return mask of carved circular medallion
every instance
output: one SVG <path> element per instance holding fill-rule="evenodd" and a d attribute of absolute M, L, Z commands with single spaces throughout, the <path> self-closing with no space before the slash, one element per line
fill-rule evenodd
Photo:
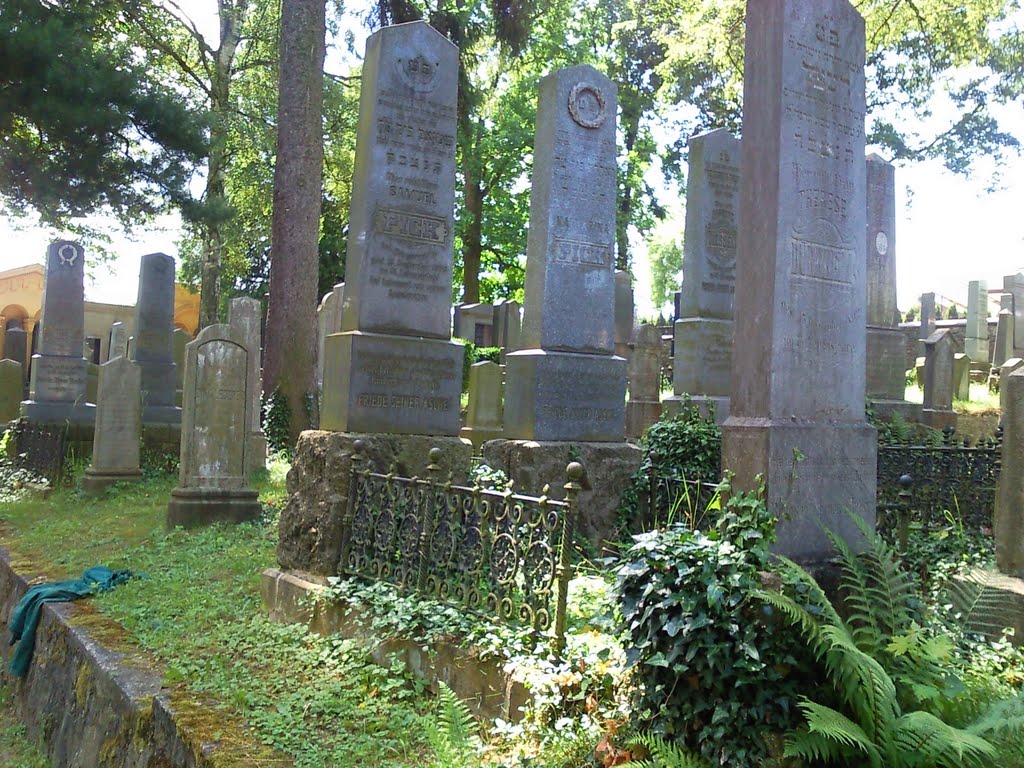
<path fill-rule="evenodd" d="M 883 256 L 887 253 L 889 244 L 888 243 L 888 238 L 884 232 L 881 231 L 876 235 L 875 244 L 878 254 Z"/>
<path fill-rule="evenodd" d="M 59 247 L 57 254 L 60 266 L 69 266 L 73 267 L 79 255 L 78 251 L 74 245 L 66 244 Z"/>
<path fill-rule="evenodd" d="M 433 90 L 438 82 L 439 62 L 430 60 L 424 54 L 420 53 L 413 57 L 396 59 L 395 64 L 399 75 L 415 92 L 428 92 Z"/>
<path fill-rule="evenodd" d="M 575 122 L 583 127 L 596 129 L 602 125 L 606 117 L 606 105 L 604 96 L 600 89 L 593 85 L 581 82 L 574 86 L 569 94 L 568 106 L 571 117 Z"/>

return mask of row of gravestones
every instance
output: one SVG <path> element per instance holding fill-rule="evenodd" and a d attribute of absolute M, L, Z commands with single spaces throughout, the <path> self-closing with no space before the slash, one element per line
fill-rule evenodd
<path fill-rule="evenodd" d="M 681 321 L 675 349 L 700 364 L 676 364 L 678 380 L 728 359 L 730 413 L 723 430 L 724 465 L 734 470 L 737 487 L 752 487 L 758 474 L 767 480 L 769 507 L 781 517 L 780 550 L 812 560 L 830 550 L 821 524 L 856 539 L 849 512 L 874 520 L 876 435 L 864 420 L 867 333 L 868 267 L 867 240 L 878 258 L 892 259 L 892 224 L 868 228 L 868 163 L 864 159 L 864 21 L 846 0 L 777 0 L 748 4 L 743 144 L 704 152 L 706 192 L 696 194 L 687 210 L 707 219 L 686 228 L 704 239 L 705 258 L 685 257 L 705 273 L 686 281 L 717 307 L 736 311 L 705 326 Z M 453 263 L 457 50 L 425 23 L 381 29 L 367 40 L 358 129 L 341 331 L 325 336 L 321 428 L 341 433 L 458 435 L 462 348 L 451 341 L 451 283 Z M 627 361 L 615 353 L 615 310 L 616 85 L 588 65 L 553 72 L 539 83 L 522 328 L 518 348 L 504 357 L 503 435 L 532 445 L 624 441 Z M 895 297 L 879 328 L 895 331 Z M 636 393 L 636 404 L 657 402 L 655 392 Z M 877 291 L 881 303 L 890 302 L 891 281 Z M 715 392 L 686 383 L 688 393 Z M 894 217 L 890 205 L 878 218 Z"/>

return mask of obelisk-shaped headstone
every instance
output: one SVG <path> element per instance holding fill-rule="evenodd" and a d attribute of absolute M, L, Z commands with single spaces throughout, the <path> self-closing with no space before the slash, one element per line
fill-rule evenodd
<path fill-rule="evenodd" d="M 368 38 L 363 68 L 347 258 L 342 333 L 328 336 L 320 428 L 335 431 L 408 434 L 457 435 L 459 428 L 463 346 L 450 341 L 453 252 L 457 86 L 459 66 L 458 48 L 423 21 L 383 28 Z"/>
<path fill-rule="evenodd" d="M 977 280 L 968 282 L 968 300 L 967 323 L 965 335 L 965 352 L 973 363 L 989 364 L 988 301 L 988 290 L 986 281 Z"/>
<path fill-rule="evenodd" d="M 766 479 L 768 508 L 780 517 L 778 550 L 801 561 L 823 561 L 832 555 L 823 525 L 858 546 L 862 538 L 849 515 L 860 515 L 872 529 L 875 520 L 876 434 L 864 418 L 866 298 L 864 116 L 865 22 L 847 0 L 753 0 L 747 4 L 742 157 L 731 414 L 723 426 L 723 468 L 735 471 L 736 487 L 752 488 L 759 473 Z"/>
<path fill-rule="evenodd" d="M 83 486 L 86 490 L 95 492 L 119 482 L 141 479 L 139 446 L 142 426 L 141 407 L 141 371 L 138 365 L 121 355 L 99 366 L 98 389 L 92 460 L 84 475 Z"/>
<path fill-rule="evenodd" d="M 95 406 L 86 402 L 87 362 L 83 356 L 84 324 L 84 250 L 80 244 L 59 240 L 48 247 L 42 306 L 42 328 L 36 353 L 32 359 L 29 401 L 22 402 L 21 415 L 33 421 L 57 423 L 93 423 Z"/>
<path fill-rule="evenodd" d="M 110 334 L 110 339 L 108 353 L 108 360 L 112 360 L 118 357 L 125 357 L 127 353 L 127 345 L 128 335 L 126 326 L 119 321 L 112 324 Z"/>
<path fill-rule="evenodd" d="M 921 314 L 919 332 L 919 339 L 922 343 L 921 348 L 923 351 L 923 343 L 936 331 L 936 315 L 935 294 L 932 292 L 922 294 L 920 299 L 921 309 Z"/>
<path fill-rule="evenodd" d="M 267 442 L 261 423 L 260 394 L 262 390 L 261 377 L 261 361 L 262 335 L 261 330 L 262 306 L 258 298 L 242 297 L 230 300 L 228 313 L 229 325 L 237 330 L 245 342 L 248 355 L 248 375 L 247 389 L 250 399 L 247 410 L 249 417 L 249 434 L 250 448 L 248 452 L 250 478 L 252 472 L 266 468 Z"/>
<path fill-rule="evenodd" d="M 616 186 L 616 85 L 587 64 L 550 73 L 540 81 L 535 141 L 521 349 L 506 356 L 505 434 L 509 438 L 542 441 L 622 441 L 624 432 L 625 359 L 614 355 L 615 278 L 613 257 Z"/>
<path fill-rule="evenodd" d="M 1000 303 L 1001 307 L 997 320 L 996 337 L 992 363 L 994 367 L 998 368 L 1007 360 L 1013 357 L 1014 343 L 1014 322 L 1012 310 L 1007 305 L 1012 304 L 1012 296 L 1008 294 L 1002 294 Z"/>
<path fill-rule="evenodd" d="M 673 380 L 674 396 L 665 402 L 671 413 L 686 396 L 705 413 L 713 411 L 719 424 L 728 416 L 732 366 L 733 328 L 740 169 L 740 141 L 725 129 L 718 129 L 689 139 L 686 218 L 682 288 L 675 308 Z"/>
<path fill-rule="evenodd" d="M 172 340 L 174 309 L 174 290 L 175 262 L 172 256 L 161 253 L 150 253 L 141 258 L 135 321 L 134 340 L 130 350 L 130 358 L 139 365 L 141 372 L 144 424 L 178 424 L 181 420 L 181 410 L 175 403 L 175 364 L 173 358 Z"/>
<path fill-rule="evenodd" d="M 866 157 L 867 215 L 867 335 L 866 358 L 866 393 L 878 415 L 887 416 L 898 411 L 906 418 L 914 418 L 919 407 L 904 400 L 906 359 L 905 340 L 895 321 L 897 309 L 895 214 L 895 172 L 892 165 L 876 154 Z"/>

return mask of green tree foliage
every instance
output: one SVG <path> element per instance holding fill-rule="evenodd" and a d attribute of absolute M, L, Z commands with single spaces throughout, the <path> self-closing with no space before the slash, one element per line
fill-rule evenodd
<path fill-rule="evenodd" d="M 186 216 L 196 218 L 200 212 L 188 195 L 187 186 L 194 167 L 207 152 L 202 113 L 150 68 L 133 44 L 121 8 L 140 8 L 141 1 L 121 3 L 110 0 L 72 0 L 55 4 L 36 0 L 6 0 L 0 7 L 0 197 L 13 211 L 36 210 L 46 223 L 65 227 L 69 220 L 100 212 L 112 212 L 126 223 L 156 212 L 168 202 L 177 204 Z"/>
<path fill-rule="evenodd" d="M 648 255 L 652 279 L 652 299 L 655 307 L 659 309 L 672 302 L 674 293 L 679 289 L 683 264 L 683 245 L 678 235 L 663 235 L 654 238 L 648 247 Z"/>

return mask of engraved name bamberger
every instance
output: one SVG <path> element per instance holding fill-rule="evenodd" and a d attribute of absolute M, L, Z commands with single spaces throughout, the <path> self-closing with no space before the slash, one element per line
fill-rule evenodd
<path fill-rule="evenodd" d="M 382 208 L 377 209 L 374 215 L 374 231 L 379 234 L 394 236 L 414 241 L 442 245 L 447 242 L 449 234 L 449 226 L 447 220 L 404 211 Z"/>
<path fill-rule="evenodd" d="M 553 241 L 554 260 L 558 262 L 583 266 L 607 268 L 611 263 L 611 246 L 606 244 L 590 243 L 582 241 L 556 237 Z"/>

